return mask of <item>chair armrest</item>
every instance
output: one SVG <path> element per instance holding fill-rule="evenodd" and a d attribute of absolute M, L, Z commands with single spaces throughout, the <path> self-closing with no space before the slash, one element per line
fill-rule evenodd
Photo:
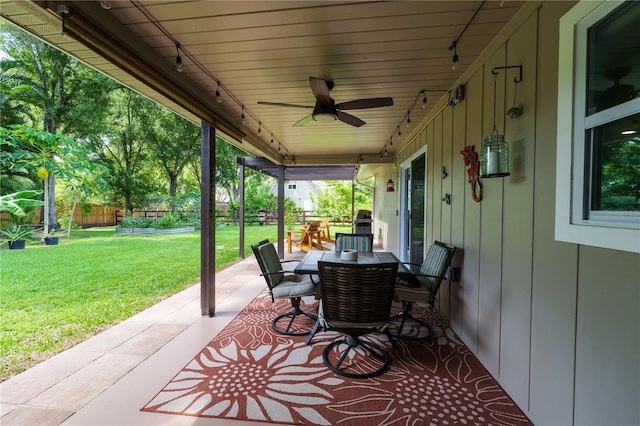
<path fill-rule="evenodd" d="M 313 279 L 315 274 L 317 277 L 317 274 L 308 273 L 302 274 L 298 274 L 296 273 L 292 270 L 279 270 L 281 271 L 277 271 L 265 273 L 261 273 L 260 276 L 264 276 L 263 277 L 276 274 L 280 274 L 299 275 L 309 275 L 310 280 L 315 284 L 319 284 Z"/>
<path fill-rule="evenodd" d="M 436 276 L 427 274 L 414 273 L 414 276 L 419 277 L 425 277 L 434 278 L 438 279 L 441 278 L 440 276 Z M 442 280 L 443 279 L 446 279 L 446 274 L 442 276 Z"/>
<path fill-rule="evenodd" d="M 422 265 L 414 263 L 408 262 L 400 262 L 401 264 L 406 265 L 416 266 L 420 266 Z"/>
<path fill-rule="evenodd" d="M 421 264 L 414 263 L 410 262 L 400 262 L 401 265 L 403 265 L 407 266 L 407 269 L 413 274 L 417 273 L 413 271 L 419 271 Z"/>
<path fill-rule="evenodd" d="M 261 273 L 260 276 L 266 276 L 278 274 L 292 273 L 294 271 L 280 270 L 279 271 L 275 271 L 271 272 Z"/>

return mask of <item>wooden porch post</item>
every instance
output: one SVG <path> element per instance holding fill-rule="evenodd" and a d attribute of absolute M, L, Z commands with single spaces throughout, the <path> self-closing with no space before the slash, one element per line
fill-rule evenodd
<path fill-rule="evenodd" d="M 239 257 L 243 259 L 245 258 L 244 252 L 245 236 L 245 170 L 245 166 L 243 158 L 237 158 L 237 162 L 240 166 L 239 191 Z"/>
<path fill-rule="evenodd" d="M 201 315 L 211 317 L 215 312 L 215 144 L 215 128 L 202 120 L 201 127 Z"/>
<path fill-rule="evenodd" d="M 284 258 L 285 253 L 284 248 L 284 190 L 284 167 L 280 166 L 277 173 L 278 175 L 278 182 L 277 186 L 278 196 L 277 206 L 278 210 L 278 221 L 277 225 L 278 229 L 277 248 L 278 254 L 281 259 Z"/>
<path fill-rule="evenodd" d="M 352 180 L 351 207 L 351 219 L 352 233 L 356 233 L 354 220 L 355 218 L 355 183 L 356 185 L 355 178 Z"/>

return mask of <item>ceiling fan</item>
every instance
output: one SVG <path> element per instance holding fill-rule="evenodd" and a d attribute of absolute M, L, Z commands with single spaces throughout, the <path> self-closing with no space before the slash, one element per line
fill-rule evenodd
<path fill-rule="evenodd" d="M 338 120 L 358 128 L 366 123 L 364 121 L 343 111 L 350 110 L 374 108 L 393 105 L 393 99 L 389 97 L 379 98 L 372 98 L 349 101 L 336 104 L 334 100 L 330 97 L 330 92 L 334 86 L 335 82 L 314 77 L 309 77 L 310 86 L 316 99 L 316 105 L 312 106 L 284 103 L 262 101 L 258 101 L 258 104 L 275 106 L 292 107 L 298 108 L 313 109 L 312 113 L 293 124 L 293 126 L 302 126 L 312 121 L 325 122 L 330 122 Z"/>

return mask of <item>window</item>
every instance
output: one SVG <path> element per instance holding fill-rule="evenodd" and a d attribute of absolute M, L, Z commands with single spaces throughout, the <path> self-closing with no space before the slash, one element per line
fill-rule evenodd
<path fill-rule="evenodd" d="M 287 189 L 291 190 L 295 190 L 296 188 L 296 184 L 288 184 L 288 185 Z"/>
<path fill-rule="evenodd" d="M 558 94 L 558 133 L 556 207 L 556 240 L 635 252 L 640 252 L 640 50 L 640 2 L 603 2 L 581 1 L 560 20 L 560 44 Z"/>

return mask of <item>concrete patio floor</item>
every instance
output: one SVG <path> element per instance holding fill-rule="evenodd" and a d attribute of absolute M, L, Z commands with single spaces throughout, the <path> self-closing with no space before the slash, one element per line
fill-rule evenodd
<path fill-rule="evenodd" d="M 254 257 L 243 260 L 216 274 L 216 315 L 210 318 L 200 316 L 200 286 L 197 284 L 151 307 L 140 313 L 0 384 L 0 422 L 3 426 L 24 425 L 98 425 L 199 424 L 214 425 L 229 424 L 228 420 L 222 420 L 140 412 L 140 408 L 146 403 L 223 328 L 227 325 L 246 304 L 267 287 Z M 295 249 L 286 259 L 301 258 L 305 253 Z M 233 422 L 234 425 L 255 424 L 247 422 Z"/>

